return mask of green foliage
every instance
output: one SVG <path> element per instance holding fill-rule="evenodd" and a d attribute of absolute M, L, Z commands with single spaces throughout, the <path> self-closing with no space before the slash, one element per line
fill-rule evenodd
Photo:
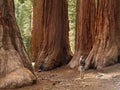
<path fill-rule="evenodd" d="M 31 26 L 31 15 L 32 13 L 31 0 L 14 0 L 15 2 L 15 13 L 17 22 L 22 36 L 23 42 L 27 51 L 28 51 L 29 47 L 30 40 Z"/>
<path fill-rule="evenodd" d="M 72 52 L 74 52 L 75 48 L 74 50 L 75 44 L 75 28 L 76 14 L 76 0 L 68 0 L 68 12 L 69 22 L 70 30 L 69 34 L 70 44 Z"/>
<path fill-rule="evenodd" d="M 24 0 L 18 0 L 21 4 L 24 3 Z"/>

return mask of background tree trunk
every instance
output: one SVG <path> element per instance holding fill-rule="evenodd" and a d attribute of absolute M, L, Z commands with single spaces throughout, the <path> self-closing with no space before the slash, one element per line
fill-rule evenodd
<path fill-rule="evenodd" d="M 118 47 L 119 52 L 118 50 L 119 56 L 118 57 L 118 61 L 120 64 L 120 0 L 118 0 L 116 1 L 115 12 L 115 16 L 116 14 L 115 19 L 116 23 L 115 21 L 116 27 L 115 35 L 117 39 L 116 40 Z"/>
<path fill-rule="evenodd" d="M 32 0 L 33 6 L 33 17 L 32 22 L 33 20 L 32 24 L 32 28 L 31 37 L 30 44 L 29 55 L 32 61 L 35 61 L 38 55 L 38 52 L 40 52 L 43 46 L 42 47 L 43 39 L 43 25 L 42 21 L 43 15 L 43 1 L 45 0 Z"/>
<path fill-rule="evenodd" d="M 94 35 L 95 33 L 93 32 L 95 28 L 95 0 L 77 0 L 77 11 L 76 24 L 76 28 L 75 43 L 75 53 L 72 60 L 71 60 L 69 64 L 71 68 L 73 68 L 77 66 L 78 66 L 78 62 L 81 56 L 82 55 L 87 56 L 92 48 L 92 47 L 94 40 Z"/>
<path fill-rule="evenodd" d="M 49 70 L 62 65 L 68 63 L 68 62 L 71 58 L 71 53 L 69 44 L 69 40 L 68 37 L 69 37 L 68 33 L 69 29 L 68 24 L 68 17 L 67 12 L 68 14 L 67 7 L 67 1 L 65 0 L 43 0 L 43 1 L 40 7 L 43 8 L 42 15 L 42 21 L 40 22 L 43 26 L 43 34 L 42 32 L 43 38 L 42 45 L 42 49 L 43 50 L 39 49 L 39 54 L 37 60 L 35 60 L 36 62 L 35 66 L 38 70 L 39 66 L 41 70 Z M 39 35 L 35 37 L 39 38 L 41 36 Z"/>
<path fill-rule="evenodd" d="M 0 88 L 12 88 L 19 87 L 24 85 L 28 85 L 32 84 L 35 79 L 36 81 L 36 78 L 32 72 L 33 72 L 32 65 L 31 67 L 31 62 L 29 60 L 28 55 L 27 55 L 22 42 L 19 30 L 15 19 L 14 10 L 14 5 L 13 0 L 1 0 L 0 3 Z"/>
<path fill-rule="evenodd" d="M 119 13 L 120 11 L 120 6 L 118 2 L 120 2 L 119 0 L 98 0 L 97 16 L 96 21 L 96 32 L 97 30 L 96 34 L 95 41 L 93 45 L 93 47 L 88 56 L 86 62 L 86 68 L 90 68 L 90 67 L 94 68 L 101 69 L 106 66 L 111 65 L 117 63 L 119 52 L 119 46 L 120 48 L 119 42 L 120 38 L 119 40 L 120 30 L 119 23 L 118 19 L 119 20 L 118 16 L 119 17 L 117 13 Z"/>

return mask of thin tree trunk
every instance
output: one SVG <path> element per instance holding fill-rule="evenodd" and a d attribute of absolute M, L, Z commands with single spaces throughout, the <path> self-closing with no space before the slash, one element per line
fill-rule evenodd
<path fill-rule="evenodd" d="M 75 43 L 75 53 L 72 60 L 71 60 L 69 64 L 71 68 L 77 67 L 79 63 L 78 62 L 81 56 L 87 56 L 92 48 L 94 40 L 95 36 L 94 38 L 95 33 L 93 33 L 93 32 L 95 28 L 95 1 L 93 0 L 77 0 L 77 11 L 76 24 L 76 28 Z"/>
<path fill-rule="evenodd" d="M 42 21 L 43 15 L 43 1 L 45 0 L 34 0 L 32 1 L 33 5 L 33 12 L 32 27 L 31 37 L 30 44 L 29 55 L 32 61 L 35 61 L 37 58 L 38 54 L 41 50 L 43 46 L 42 47 L 43 39 L 43 25 Z"/>
<path fill-rule="evenodd" d="M 21 39 L 20 33 L 15 19 L 14 10 L 14 5 L 13 0 L 1 0 L 0 3 L 0 89 L 5 88 L 11 88 L 20 87 L 24 85 L 31 85 L 36 78 L 32 72 L 33 72 L 32 65 L 31 67 L 31 62 L 29 60 L 28 55 L 27 55 Z"/>
<path fill-rule="evenodd" d="M 44 12 L 42 14 L 42 21 L 40 22 L 43 26 L 42 25 L 43 29 L 38 31 L 42 32 L 43 31 L 42 35 L 43 37 L 42 45 L 42 49 L 43 50 L 39 49 L 39 53 L 38 58 L 35 60 L 36 62 L 35 66 L 37 70 L 39 67 L 42 70 L 49 70 L 62 65 L 68 63 L 71 58 L 71 53 L 69 44 L 69 40 L 68 37 L 69 37 L 68 33 L 69 29 L 68 24 L 68 17 L 67 12 L 68 14 L 67 7 L 67 1 L 65 0 L 43 0 L 43 1 L 40 7 L 44 9 L 40 12 Z M 39 35 L 35 37 L 39 38 L 41 36 Z"/>
<path fill-rule="evenodd" d="M 117 40 L 120 40 L 118 35 L 116 34 L 119 34 L 120 36 L 120 25 L 118 26 L 119 23 L 118 22 L 119 19 L 117 13 L 114 12 L 119 11 L 120 11 L 120 7 L 119 2 L 118 4 L 116 3 L 120 0 L 98 0 L 97 16 L 96 21 L 96 31 L 97 31 L 94 44 L 92 49 L 89 54 L 86 61 L 86 68 L 90 68 L 90 67 L 94 68 L 101 69 L 104 67 L 117 63 L 119 52 L 119 47 L 120 45 L 118 43 L 120 42 Z"/>

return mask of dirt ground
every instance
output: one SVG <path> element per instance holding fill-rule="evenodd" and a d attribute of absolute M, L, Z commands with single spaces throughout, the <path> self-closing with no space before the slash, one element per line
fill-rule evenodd
<path fill-rule="evenodd" d="M 66 66 L 49 71 L 37 73 L 36 74 L 38 78 L 38 79 L 37 83 L 31 86 L 21 87 L 23 88 L 15 89 L 16 90 L 120 90 L 120 64 L 119 64 L 105 68 L 101 71 L 91 70 L 87 70 L 85 75 L 85 79 L 81 80 L 80 78 L 79 71 L 78 73 L 77 69 L 71 69 Z"/>

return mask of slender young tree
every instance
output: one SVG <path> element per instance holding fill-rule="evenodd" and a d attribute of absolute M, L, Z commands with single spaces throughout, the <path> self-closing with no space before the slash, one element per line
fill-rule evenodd
<path fill-rule="evenodd" d="M 37 41 L 35 44 L 39 43 L 38 44 L 38 48 L 36 45 L 32 46 L 31 46 L 31 51 L 29 52 L 35 52 L 37 59 L 34 61 L 36 62 L 35 65 L 36 69 L 40 68 L 42 70 L 49 70 L 62 65 L 68 63 L 71 58 L 71 53 L 69 43 L 69 41 L 68 36 L 69 38 L 68 31 L 69 31 L 68 20 L 67 2 L 66 0 L 41 0 L 40 4 L 37 3 L 40 3 L 36 0 L 36 6 L 38 5 L 40 9 L 38 10 L 41 10 L 37 12 L 39 16 L 35 15 L 36 17 L 40 19 L 38 24 L 40 27 L 41 28 L 37 29 L 34 28 L 32 32 L 32 37 L 31 37 L 34 43 L 34 40 L 38 40 Z M 32 45 L 32 41 L 31 40 L 31 45 Z M 39 50 L 39 54 L 38 52 L 37 50 Z M 33 13 L 35 13 L 34 11 Z M 34 23 L 33 25 L 35 25 Z M 36 48 L 36 52 L 35 50 Z M 36 33 L 38 34 L 35 34 Z M 34 58 L 34 55 L 33 56 Z"/>
<path fill-rule="evenodd" d="M 97 16 L 96 21 L 96 32 L 95 41 L 93 45 L 93 47 L 88 56 L 86 62 L 86 68 L 88 68 L 92 67 L 98 69 L 100 69 L 109 65 L 111 65 L 117 63 L 118 59 L 118 57 L 120 54 L 119 49 L 120 51 L 120 46 L 119 42 L 120 38 L 119 39 L 120 31 L 120 27 L 119 23 L 120 19 L 119 17 L 120 13 L 119 14 L 120 10 L 120 1 L 118 0 L 98 0 Z"/>
<path fill-rule="evenodd" d="M 31 85 L 36 79 L 36 77 L 34 76 L 32 67 L 27 54 L 26 53 L 25 49 L 23 45 L 19 30 L 17 25 L 14 13 L 14 0 L 0 0 L 0 89 L 7 88 L 11 88 L 20 87 L 24 85 Z"/>
<path fill-rule="evenodd" d="M 77 8 L 76 12 L 77 10 L 76 23 L 76 29 L 75 33 L 76 31 L 75 38 L 75 53 L 72 59 L 69 64 L 71 68 L 73 68 L 77 66 L 78 66 L 79 63 L 78 62 L 81 56 L 87 56 L 92 48 L 92 47 L 94 40 L 94 34 L 96 33 L 92 32 L 95 30 L 95 9 L 96 11 L 95 4 L 95 0 L 77 0 L 77 5 L 76 10 Z"/>

